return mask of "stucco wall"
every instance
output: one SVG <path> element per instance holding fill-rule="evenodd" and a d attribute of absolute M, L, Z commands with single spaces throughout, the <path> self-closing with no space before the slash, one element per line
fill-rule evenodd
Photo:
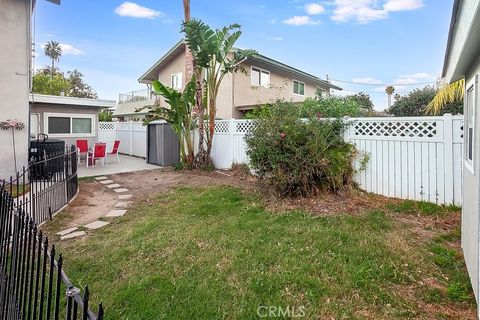
<path fill-rule="evenodd" d="M 280 99 L 281 100 L 300 102 L 309 97 L 314 97 L 317 85 L 311 81 L 294 74 L 287 73 L 273 68 L 268 65 L 244 63 L 243 65 L 249 74 L 236 73 L 234 79 L 234 103 L 235 107 L 248 106 L 269 103 Z M 252 66 L 266 70 L 270 72 L 270 87 L 256 86 L 251 84 L 251 70 Z M 298 95 L 293 92 L 293 81 L 296 80 L 305 83 L 304 95 Z M 329 88 L 324 89 L 329 93 Z"/>
<path fill-rule="evenodd" d="M 29 82 L 30 45 L 29 26 L 30 17 L 29 12 L 30 0 L 0 0 L 0 29 L 2 48 L 0 52 L 0 121 L 11 119 L 17 119 L 23 122 L 26 126 L 24 130 L 15 132 L 17 163 L 17 167 L 26 166 L 28 161 L 28 138 L 29 106 L 28 102 Z M 0 131 L 0 144 L 1 148 L 0 157 L 0 179 L 4 179 L 14 174 L 13 164 L 12 131 Z"/>
<path fill-rule="evenodd" d="M 462 246 L 464 253 L 465 259 L 470 276 L 473 288 L 478 302 L 479 286 L 479 260 L 480 256 L 479 243 L 479 221 L 480 217 L 479 206 L 480 178 L 479 180 L 480 160 L 480 97 L 478 84 L 476 84 L 475 93 L 476 100 L 475 107 L 474 141 L 473 145 L 474 163 L 473 173 L 467 166 L 464 166 L 464 175 L 462 217 Z M 476 75 L 480 75 L 480 54 L 475 63 L 471 66 L 470 71 L 466 76 L 466 84 L 469 85 Z M 463 144 L 467 147 L 467 142 Z"/>
<path fill-rule="evenodd" d="M 182 91 L 185 84 L 185 74 L 184 70 L 185 66 L 185 54 L 179 54 L 172 57 L 170 61 L 161 68 L 158 75 L 158 80 L 163 84 L 171 88 L 171 74 L 182 73 Z M 165 103 L 163 97 L 160 97 L 160 104 L 165 106 Z"/>
<path fill-rule="evenodd" d="M 98 116 L 100 109 L 96 108 L 88 107 L 57 106 L 45 105 L 40 103 L 36 103 L 31 106 L 31 114 L 39 114 L 39 133 L 44 133 L 45 129 L 45 120 L 44 113 L 76 114 L 95 115 L 94 126 L 95 130 L 95 134 L 90 137 L 60 136 L 51 137 L 54 139 L 60 139 L 65 141 L 67 146 L 68 145 L 76 144 L 75 143 L 77 139 L 87 139 L 90 145 L 92 145 L 98 141 Z"/>

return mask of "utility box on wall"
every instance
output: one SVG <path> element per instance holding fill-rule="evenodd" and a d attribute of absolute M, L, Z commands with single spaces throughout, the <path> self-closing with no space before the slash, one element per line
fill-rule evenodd
<path fill-rule="evenodd" d="M 147 133 L 147 163 L 163 166 L 172 166 L 178 164 L 180 160 L 180 148 L 177 135 L 166 121 L 153 121 L 148 124 Z"/>

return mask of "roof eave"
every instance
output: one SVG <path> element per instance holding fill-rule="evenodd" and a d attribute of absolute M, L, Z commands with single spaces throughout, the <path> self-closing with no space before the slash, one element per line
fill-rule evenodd
<path fill-rule="evenodd" d="M 256 54 L 256 55 L 250 58 L 250 59 L 254 60 L 258 60 L 267 64 L 273 65 L 279 68 L 298 75 L 307 79 L 319 85 L 333 89 L 338 90 L 342 90 L 344 89 L 331 83 L 327 81 L 308 73 L 275 60 L 267 57 L 260 54 Z"/>
<path fill-rule="evenodd" d="M 179 41 L 166 53 L 151 67 L 141 76 L 139 77 L 138 82 L 141 83 L 148 84 L 152 82 L 152 81 L 156 79 L 155 77 L 151 78 L 151 73 L 153 72 L 172 54 L 181 46 L 185 43 L 184 39 L 182 39 Z"/>
<path fill-rule="evenodd" d="M 457 18 L 460 2 L 462 0 L 455 0 L 453 6 L 452 14 L 451 19 L 449 30 L 447 43 L 442 72 L 442 77 L 445 77 L 447 73 L 448 66 L 449 60 L 449 55 L 451 50 L 456 22 L 457 22 Z"/>

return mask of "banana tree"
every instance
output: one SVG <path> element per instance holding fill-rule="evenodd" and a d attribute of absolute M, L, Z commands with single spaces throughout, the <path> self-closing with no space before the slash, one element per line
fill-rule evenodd
<path fill-rule="evenodd" d="M 169 107 L 157 106 L 150 107 L 149 113 L 151 116 L 150 120 L 164 120 L 171 125 L 179 140 L 181 159 L 183 163 L 192 164 L 194 157 L 193 141 L 192 133 L 193 129 L 192 112 L 192 106 L 194 105 L 195 97 L 195 79 L 192 79 L 185 87 L 184 91 L 180 92 L 164 85 L 158 81 L 153 81 L 152 86 L 155 93 L 162 96 Z"/>
<path fill-rule="evenodd" d="M 256 51 L 250 50 L 240 50 L 233 48 L 236 42 L 242 34 L 239 24 L 234 24 L 215 30 L 204 23 L 201 20 L 193 19 L 183 23 L 182 33 L 184 32 L 186 42 L 194 58 L 196 67 L 196 76 L 200 76 L 205 69 L 206 71 L 204 89 L 207 97 L 208 129 L 207 141 L 206 160 L 209 161 L 212 147 L 217 109 L 216 102 L 220 86 L 226 74 L 237 72 L 247 73 L 241 63 L 248 58 L 254 55 Z M 199 145 L 199 152 L 204 149 L 203 140 Z M 203 119 L 200 115 L 198 119 Z M 199 134 L 203 135 L 202 130 Z"/>

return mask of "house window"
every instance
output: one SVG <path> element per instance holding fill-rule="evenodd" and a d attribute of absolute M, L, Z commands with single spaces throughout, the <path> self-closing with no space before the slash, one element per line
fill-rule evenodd
<path fill-rule="evenodd" d="M 46 133 L 52 136 L 60 136 L 83 137 L 95 136 L 94 124 L 95 122 L 95 115 L 76 115 L 66 114 L 48 113 L 44 113 Z"/>
<path fill-rule="evenodd" d="M 269 71 L 253 67 L 252 66 L 251 73 L 251 84 L 255 86 L 260 86 L 269 87 L 270 85 L 270 73 Z"/>
<path fill-rule="evenodd" d="M 171 87 L 174 89 L 178 90 L 182 89 L 182 73 L 180 72 L 181 73 L 172 74 L 171 77 Z"/>
<path fill-rule="evenodd" d="M 474 146 L 474 132 L 475 102 L 475 98 L 474 85 L 473 84 L 467 89 L 466 96 L 466 103 L 465 101 L 466 109 L 466 149 L 465 156 L 467 161 L 471 166 L 473 162 Z"/>
<path fill-rule="evenodd" d="M 300 95 L 304 95 L 305 85 L 303 82 L 301 82 L 294 80 L 293 83 L 293 92 L 296 94 Z"/>

